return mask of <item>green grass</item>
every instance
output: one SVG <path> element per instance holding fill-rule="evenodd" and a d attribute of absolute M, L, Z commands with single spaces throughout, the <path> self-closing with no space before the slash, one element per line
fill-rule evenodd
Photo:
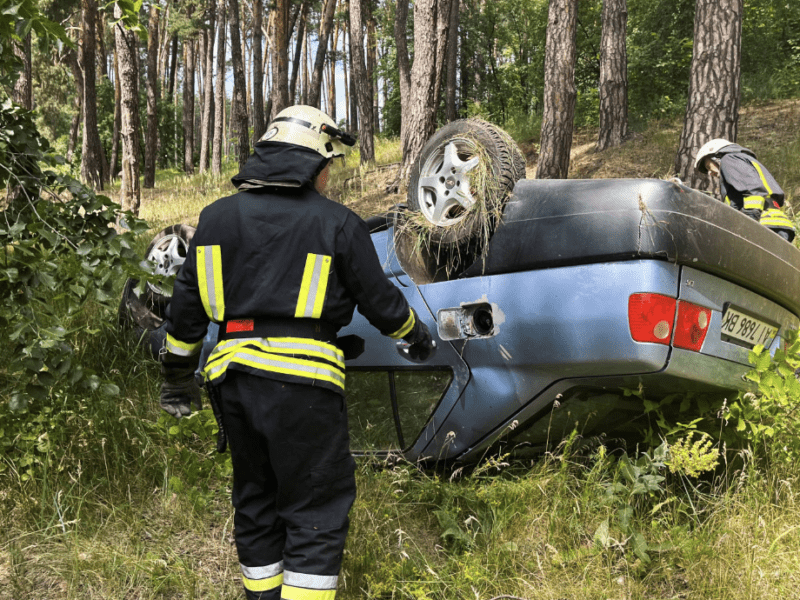
<path fill-rule="evenodd" d="M 495 456 L 472 471 L 436 474 L 402 463 L 393 467 L 374 459 L 358 459 L 358 496 L 352 512 L 339 598 L 482 600 L 504 596 L 532 599 L 712 599 L 741 600 L 797 598 L 800 587 L 800 465 L 771 464 L 735 454 L 711 476 L 698 480 L 658 471 L 667 478 L 654 492 L 629 497 L 631 531 L 639 532 L 650 546 L 648 563 L 634 553 L 632 539 L 620 529 L 619 505 L 607 492 L 613 482 L 626 485 L 619 468 L 599 446 L 583 451 L 566 449 L 530 462 Z M 42 442 L 33 455 L 15 454 L 13 445 L 2 448 L 0 480 L 0 600 L 241 599 L 226 465 L 214 454 L 208 410 L 182 423 L 177 433 L 158 407 L 159 366 L 141 349 L 111 326 L 115 316 L 93 307 L 80 316 L 82 327 L 74 336 L 82 361 L 120 389 L 119 397 L 104 396 L 98 392 L 52 399 L 53 413 L 18 434 Z M 233 190 L 228 181 L 236 168 L 229 164 L 220 178 L 160 171 L 155 190 L 143 190 L 142 214 L 154 230 L 179 222 L 195 223 L 202 207 Z M 766 113 L 755 111 L 745 119 L 742 143 L 750 144 L 794 199 L 800 192 L 800 139 L 797 132 L 763 125 Z M 661 174 L 674 156 L 675 125 L 651 126 L 641 139 L 609 156 L 619 166 L 633 161 L 637 174 Z M 370 173 L 359 169 L 356 155 L 334 170 L 333 194 L 365 214 L 392 200 L 377 192 Z M 399 160 L 398 141 L 378 142 L 379 163 Z M 352 187 L 345 189 L 344 181 L 361 176 L 366 194 Z M 608 519 L 608 538 L 597 534 Z"/>

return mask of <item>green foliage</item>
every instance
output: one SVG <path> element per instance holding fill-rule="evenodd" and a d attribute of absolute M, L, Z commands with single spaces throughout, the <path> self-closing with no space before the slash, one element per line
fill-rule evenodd
<path fill-rule="evenodd" d="M 796 331 L 785 332 L 785 345 L 776 350 L 773 357 L 763 346 L 756 346 L 750 353 L 749 357 L 754 366 L 746 378 L 758 385 L 758 393 L 740 393 L 738 398 L 728 406 L 725 417 L 764 457 L 781 462 L 796 462 L 800 457 L 800 413 L 797 409 L 797 400 L 800 396 L 800 383 L 794 373 L 800 366 L 800 340 Z"/>
<path fill-rule="evenodd" d="M 83 399 L 98 394 L 107 397 L 119 395 L 118 387 L 87 366 L 80 364 L 79 357 L 84 340 L 100 331 L 86 327 L 86 321 L 96 311 L 116 307 L 114 285 L 125 273 L 141 277 L 137 254 L 131 250 L 134 234 L 144 231 L 145 225 L 131 214 L 120 213 L 119 206 L 67 176 L 48 169 L 64 163 L 62 158 L 52 154 L 47 141 L 38 134 L 31 112 L 7 102 L 0 107 L 0 186 L 7 189 L 7 199 L 0 224 L 3 249 L 0 261 L 0 330 L 8 343 L 2 351 L 4 367 L 0 373 L 3 382 L 0 411 L 0 442 L 7 458 L 19 458 L 18 469 L 40 464 L 35 457 L 48 451 L 48 432 L 69 415 L 57 409 L 71 394 Z M 123 218 L 132 230 L 119 235 L 112 226 L 118 218 Z"/>
<path fill-rule="evenodd" d="M 705 472 L 712 471 L 718 466 L 719 454 L 718 448 L 714 447 L 714 442 L 709 434 L 690 431 L 685 437 L 681 437 L 674 443 L 669 446 L 669 458 L 667 465 L 671 473 L 685 474 L 691 477 L 696 477 Z M 693 441 L 696 434 L 698 439 Z"/>
<path fill-rule="evenodd" d="M 168 479 L 169 490 L 187 497 L 196 508 L 206 506 L 213 498 L 219 482 L 232 476 L 232 466 L 230 452 L 222 454 L 216 452 L 215 443 L 218 427 L 211 408 L 193 412 L 190 416 L 177 420 L 162 412 L 157 425 L 162 433 L 167 433 L 172 442 L 166 450 L 167 459 L 174 469 L 174 473 Z"/>
<path fill-rule="evenodd" d="M 10 89 L 14 85 L 20 64 L 19 58 L 14 54 L 13 45 L 19 42 L 32 31 L 37 35 L 40 43 L 43 47 L 52 42 L 71 44 L 63 27 L 43 17 L 39 10 L 35 0 L 0 0 L 0 86 Z"/>
<path fill-rule="evenodd" d="M 651 502 L 663 498 L 665 493 L 663 472 L 668 454 L 668 446 L 663 443 L 650 453 L 643 451 L 637 459 L 633 460 L 625 453 L 617 460 L 614 480 L 605 485 L 607 502 L 616 510 L 613 516 L 602 521 L 593 537 L 595 545 L 604 549 L 617 549 L 625 553 L 629 551 L 645 565 L 651 561 L 648 550 L 652 550 L 643 532 L 638 529 L 636 517 L 648 512 L 654 513 L 664 505 L 660 503 L 653 507 Z M 606 454 L 601 450 L 596 459 L 601 466 Z M 612 526 L 622 535 L 614 539 Z"/>

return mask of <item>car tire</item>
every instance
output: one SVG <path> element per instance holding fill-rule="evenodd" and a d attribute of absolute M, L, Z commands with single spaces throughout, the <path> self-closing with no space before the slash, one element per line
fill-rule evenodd
<path fill-rule="evenodd" d="M 518 180 L 525 177 L 525 159 L 513 139 L 501 129 L 480 119 L 465 119 L 451 122 L 440 129 L 426 142 L 412 167 L 408 189 L 408 209 L 421 213 L 428 225 L 428 242 L 437 245 L 465 246 L 490 236 L 505 203 Z M 476 182 L 471 175 L 481 175 Z"/>
<path fill-rule="evenodd" d="M 189 245 L 196 229 L 190 225 L 177 224 L 165 228 L 153 237 L 145 252 L 145 261 L 153 264 L 153 279 L 147 282 L 144 293 L 147 302 L 164 307 L 169 303 L 169 296 L 165 294 L 159 285 L 163 278 L 175 276 L 186 257 Z"/>
<path fill-rule="evenodd" d="M 118 323 L 123 330 L 130 331 L 139 343 L 149 349 L 155 359 L 163 345 L 166 335 L 164 318 L 170 298 L 158 284 L 162 277 L 173 276 L 177 273 L 186 256 L 186 252 L 196 229 L 188 225 L 178 224 L 165 228 L 155 235 L 145 251 L 145 260 L 155 263 L 154 280 L 147 282 L 140 293 L 137 289 L 139 281 L 135 279 L 128 279 L 124 285 L 118 312 Z"/>

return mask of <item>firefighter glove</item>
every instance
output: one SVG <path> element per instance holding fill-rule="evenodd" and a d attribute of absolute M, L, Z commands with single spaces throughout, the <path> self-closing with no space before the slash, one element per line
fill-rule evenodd
<path fill-rule="evenodd" d="M 191 414 L 193 408 L 199 411 L 202 406 L 200 389 L 194 375 L 196 368 L 197 357 L 187 359 L 168 354 L 162 355 L 162 374 L 164 378 L 160 393 L 160 402 L 161 408 L 172 416 L 178 419 Z"/>
<path fill-rule="evenodd" d="M 415 311 L 415 324 L 412 330 L 404 339 L 410 346 L 407 351 L 410 358 L 420 361 L 424 361 L 429 358 L 435 345 L 428 327 L 421 321 Z"/>

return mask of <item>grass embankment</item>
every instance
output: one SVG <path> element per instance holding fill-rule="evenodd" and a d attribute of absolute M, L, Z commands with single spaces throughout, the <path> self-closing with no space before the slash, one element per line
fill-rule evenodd
<path fill-rule="evenodd" d="M 646 598 L 749 599 L 800 598 L 800 467 L 796 464 L 763 465 L 744 452 L 704 480 L 671 473 L 661 464 L 642 459 L 633 475 L 596 446 L 581 453 L 567 449 L 532 462 L 489 461 L 472 472 L 434 475 L 404 464 L 391 468 L 366 458 L 358 461 L 359 496 L 354 507 L 339 593 L 340 598 L 488 599 L 502 597 L 557 600 Z M 76 404 L 53 402 L 54 415 L 24 430 L 40 442 L 35 456 L 8 456 L 0 480 L 0 600 L 202 598 L 221 600 L 242 597 L 234 545 L 226 463 L 214 455 L 208 410 L 176 427 L 158 408 L 159 367 L 129 339 L 104 325 L 115 318 L 105 313 L 88 314 L 82 326 L 101 332 L 81 344 L 81 358 L 121 389 L 119 397 L 94 396 Z M 800 104 L 793 102 L 743 110 L 740 142 L 756 151 L 793 200 L 800 195 Z M 679 123 L 653 125 L 623 147 L 600 154 L 591 151 L 592 131 L 576 135 L 574 176 L 667 176 L 674 153 Z M 141 214 L 155 231 L 177 222 L 194 224 L 202 207 L 231 191 L 229 165 L 223 178 L 160 173 L 155 191 L 144 191 Z M 383 193 L 394 171 L 360 172 L 354 156 L 333 175 L 334 197 L 365 215 L 377 214 L 403 198 Z M 379 144 L 379 163 L 399 161 L 398 143 Z M 523 147 L 535 151 L 535 141 L 523 140 Z"/>

